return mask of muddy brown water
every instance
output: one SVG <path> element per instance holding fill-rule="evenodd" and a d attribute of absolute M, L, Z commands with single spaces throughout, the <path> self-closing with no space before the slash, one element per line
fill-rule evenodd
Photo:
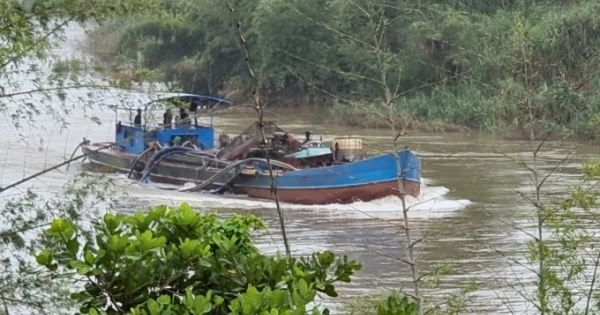
<path fill-rule="evenodd" d="M 525 141 L 504 141 L 491 134 L 473 133 L 423 134 L 415 133 L 403 137 L 398 145 L 412 149 L 422 160 L 424 185 L 420 203 L 414 204 L 409 213 L 416 238 L 423 238 L 417 246 L 417 263 L 422 274 L 432 271 L 442 264 L 451 263 L 452 267 L 449 273 L 443 277 L 438 288 L 425 288 L 425 294 L 432 300 L 442 300 L 446 294 L 455 293 L 466 286 L 471 278 L 479 282 L 479 288 L 472 296 L 470 307 L 474 313 L 509 313 L 510 309 L 525 311 L 528 306 L 513 288 L 517 284 L 531 290 L 533 275 L 512 260 L 523 262 L 527 237 L 523 231 L 534 232 L 532 208 L 518 192 L 532 195 L 532 175 L 520 163 L 533 164 L 530 144 Z M 330 249 L 341 255 L 347 255 L 365 264 L 356 282 L 343 288 L 350 295 L 378 293 L 402 287 L 408 289 L 411 285 L 409 268 L 398 260 L 406 258 L 404 250 L 404 234 L 398 226 L 401 221 L 400 205 L 395 197 L 371 202 L 322 208 L 284 207 L 292 249 L 297 253 L 306 253 L 312 250 Z M 366 150 L 372 154 L 392 150 L 389 130 L 356 129 L 328 124 L 323 111 L 277 110 L 272 115 L 282 128 L 301 136 L 305 130 L 313 131 L 317 137 L 322 135 L 325 141 L 339 135 L 354 135 L 363 138 Z M 597 158 L 597 147 L 565 142 L 548 142 L 543 146 L 538 159 L 539 174 L 548 174 L 559 162 L 563 165 L 546 182 L 543 197 L 551 199 L 564 195 L 569 185 L 575 183 L 581 178 L 579 171 L 581 161 Z M 236 114 L 224 119 L 222 125 L 231 130 L 240 125 L 248 125 L 255 117 Z M 271 208 L 250 210 L 268 219 L 279 241 L 275 211 Z M 570 159 L 563 161 L 568 154 Z"/>
<path fill-rule="evenodd" d="M 452 269 L 441 280 L 439 288 L 425 288 L 424 293 L 428 301 L 436 302 L 463 289 L 472 278 L 481 283 L 469 306 L 469 313 L 507 314 L 512 310 L 522 314 L 531 308 L 513 288 L 521 285 L 530 291 L 534 275 L 517 264 L 512 260 L 522 262 L 527 236 L 523 231 L 534 232 L 532 208 L 515 190 L 531 193 L 531 175 L 519 162 L 533 163 L 528 142 L 499 140 L 493 135 L 477 133 L 420 134 L 414 133 L 400 138 L 399 145 L 413 150 L 422 160 L 423 189 L 420 202 L 412 204 L 409 214 L 415 239 L 423 239 L 416 246 L 416 259 L 420 274 L 428 273 L 441 263 L 452 262 Z M 358 202 L 348 205 L 304 206 L 283 204 L 286 226 L 293 255 L 306 255 L 319 250 L 329 250 L 359 261 L 364 265 L 349 284 L 340 285 L 340 299 L 322 299 L 337 314 L 342 313 L 343 306 L 360 296 L 411 287 L 409 268 L 399 260 L 405 258 L 405 237 L 399 226 L 402 217 L 399 201 L 395 196 L 369 202 Z M 64 160 L 84 137 L 96 142 L 113 140 L 114 113 L 96 108 L 92 113 L 103 121 L 102 127 L 91 123 L 80 110 L 71 110 L 69 129 L 61 131 L 50 117 L 39 117 L 36 129 L 15 130 L 5 123 L 0 134 L 0 185 L 6 185 Z M 257 236 L 260 248 L 268 254 L 283 250 L 274 203 L 269 201 L 227 196 L 211 196 L 160 189 L 158 185 L 142 185 L 122 174 L 110 174 L 122 187 L 123 194 L 118 211 L 129 212 L 160 204 L 176 205 L 185 200 L 200 210 L 215 211 L 225 217 L 234 212 L 258 214 L 269 223 L 269 233 Z M 359 129 L 333 125 L 328 120 L 326 111 L 309 109 L 269 109 L 264 116 L 298 137 L 303 137 L 304 131 L 309 130 L 326 141 L 336 136 L 354 135 L 362 138 L 368 155 L 392 151 L 389 129 Z M 574 153 L 545 184 L 544 197 L 553 198 L 565 193 L 568 186 L 580 179 L 579 170 L 582 160 L 598 158 L 598 147 L 561 142 L 552 142 L 544 146 L 538 165 L 540 172 L 548 172 L 569 153 Z M 68 170 L 62 168 L 0 195 L 2 201 L 15 196 L 29 187 L 48 195 L 59 193 L 62 185 L 82 168 L 82 163 L 76 163 Z M 213 120 L 218 133 L 235 134 L 243 130 L 257 118 L 251 109 L 235 109 L 220 114 Z M 44 139 L 42 151 L 37 151 L 39 139 Z"/>

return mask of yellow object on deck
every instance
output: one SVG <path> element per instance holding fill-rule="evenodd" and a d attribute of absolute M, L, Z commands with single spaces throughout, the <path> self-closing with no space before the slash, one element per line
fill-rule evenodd
<path fill-rule="evenodd" d="M 351 161 L 355 161 L 362 160 L 364 157 L 363 144 L 362 139 L 356 138 L 335 138 L 332 142 L 332 148 L 334 151 L 334 158 L 338 161 L 344 161 L 342 160 Z M 337 154 L 335 153 L 336 149 L 336 143 L 337 145 Z"/>
<path fill-rule="evenodd" d="M 334 145 L 335 147 L 335 143 L 338 143 L 339 149 L 342 150 L 362 150 L 363 146 L 362 139 L 356 138 L 337 138 L 333 140 Z"/>

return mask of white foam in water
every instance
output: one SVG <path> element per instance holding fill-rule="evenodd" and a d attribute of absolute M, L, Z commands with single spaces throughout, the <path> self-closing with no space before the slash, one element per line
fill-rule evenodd
<path fill-rule="evenodd" d="M 145 199 L 151 198 L 159 203 L 169 199 L 171 205 L 176 205 L 182 202 L 188 202 L 194 206 L 212 208 L 231 208 L 243 210 L 260 208 L 273 209 L 277 207 L 272 200 L 253 199 L 243 195 L 216 195 L 180 192 L 172 189 L 179 186 L 165 185 L 133 185 L 128 195 L 136 195 Z M 421 194 L 419 199 L 408 196 L 406 200 L 412 217 L 425 218 L 446 216 L 463 209 L 471 203 L 469 200 L 448 198 L 449 189 L 442 186 L 428 186 L 428 179 L 422 179 Z M 299 209 L 314 210 L 344 211 L 350 214 L 356 214 L 360 216 L 373 216 L 387 218 L 396 218 L 402 210 L 401 199 L 396 196 L 388 196 L 367 202 L 359 201 L 349 204 L 304 205 L 281 203 L 282 207 L 289 210 Z M 188 187 L 193 185 L 190 183 L 183 186 Z M 157 192 L 162 189 L 169 189 Z"/>

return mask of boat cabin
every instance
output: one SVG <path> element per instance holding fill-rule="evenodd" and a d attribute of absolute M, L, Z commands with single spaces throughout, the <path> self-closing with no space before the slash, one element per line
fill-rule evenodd
<path fill-rule="evenodd" d="M 149 148 L 152 142 L 158 143 L 161 147 L 187 144 L 202 149 L 214 149 L 213 110 L 218 106 L 231 106 L 231 101 L 214 97 L 201 95 L 177 93 L 169 93 L 145 103 L 135 109 L 131 108 L 125 108 L 129 113 L 129 123 L 122 123 L 117 113 L 115 141 L 118 149 L 135 154 L 140 154 Z M 140 124 L 135 124 L 135 119 L 131 119 L 139 112 L 141 116 Z M 165 123 L 164 118 L 171 122 Z M 166 114 L 168 110 L 170 115 Z"/>

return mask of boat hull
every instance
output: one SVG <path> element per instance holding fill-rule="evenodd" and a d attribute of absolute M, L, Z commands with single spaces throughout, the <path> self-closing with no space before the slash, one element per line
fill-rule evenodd
<path fill-rule="evenodd" d="M 185 164 L 181 163 L 174 163 L 166 161 L 161 161 L 153 170 L 149 176 L 150 180 L 154 182 L 182 185 L 188 183 L 200 184 L 218 173 L 221 169 L 199 165 L 192 163 Z M 110 149 L 97 151 L 103 146 L 101 144 L 82 145 L 82 153 L 86 154 L 91 163 L 97 166 L 107 167 L 119 172 L 128 174 L 139 155 Z M 224 184 L 219 181 L 207 186 L 207 189 L 213 189 L 221 187 Z M 232 192 L 238 194 L 245 194 L 245 189 L 232 187 Z M 139 170 L 132 173 L 136 178 L 140 178 L 142 174 Z M 146 161 L 140 161 L 139 163 L 142 169 Z M 223 180 L 228 179 L 224 176 Z"/>
<path fill-rule="evenodd" d="M 397 177 L 398 175 L 396 158 L 391 154 L 385 154 L 360 161 L 327 167 L 305 169 L 283 172 L 275 172 L 277 194 L 279 201 L 300 204 L 316 204 L 349 203 L 357 201 L 369 201 L 391 195 L 409 195 L 417 198 L 420 194 L 420 179 L 421 165 L 420 161 L 411 151 L 399 151 L 403 190 L 399 189 Z M 250 197 L 266 199 L 273 199 L 271 188 L 271 179 L 265 164 L 255 163 L 252 170 L 242 173 L 236 181 L 236 185 L 244 188 Z"/>
<path fill-rule="evenodd" d="M 358 201 L 368 201 L 392 195 L 399 195 L 398 182 L 395 180 L 387 182 L 370 184 L 351 187 L 329 188 L 316 188 L 292 189 L 278 188 L 277 191 L 278 200 L 282 202 L 311 205 L 333 204 L 335 203 L 346 204 Z M 270 188 L 266 188 L 244 187 L 249 197 L 265 199 L 273 199 L 272 193 Z M 420 183 L 412 181 L 403 180 L 404 190 L 407 195 L 416 196 L 420 195 Z"/>

